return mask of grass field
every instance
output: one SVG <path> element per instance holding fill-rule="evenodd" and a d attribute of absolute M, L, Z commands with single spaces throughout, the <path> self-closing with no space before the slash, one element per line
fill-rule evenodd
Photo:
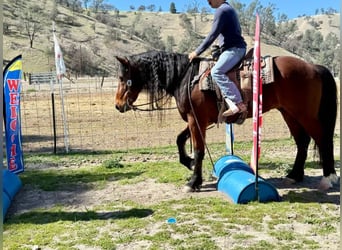
<path fill-rule="evenodd" d="M 178 157 L 175 146 L 129 150 L 66 154 L 26 154 L 26 170 L 20 177 L 24 185 L 13 202 L 4 225 L 4 249 L 94 249 L 340 249 L 340 235 L 339 218 L 340 214 L 339 185 L 326 192 L 319 192 L 316 188 L 323 172 L 317 165 L 317 160 L 311 147 L 306 167 L 306 174 L 304 182 L 299 184 L 285 184 L 282 178 L 290 168 L 293 161 L 293 143 L 291 139 L 263 140 L 262 145 L 262 156 L 260 160 L 260 175 L 276 187 L 283 201 L 264 203 L 252 202 L 246 205 L 231 204 L 226 194 L 216 191 L 215 182 L 211 177 L 212 167 L 209 157 L 205 157 L 204 168 L 205 182 L 201 191 L 189 194 L 183 192 L 183 186 L 192 173 L 178 163 Z M 248 162 L 250 156 L 251 142 L 235 142 L 235 153 Z M 211 155 L 215 162 L 222 154 L 223 144 L 209 144 Z M 337 163 L 336 168 L 339 176 L 339 156 L 336 156 Z M 167 223 L 168 218 L 174 218 L 176 223 Z"/>

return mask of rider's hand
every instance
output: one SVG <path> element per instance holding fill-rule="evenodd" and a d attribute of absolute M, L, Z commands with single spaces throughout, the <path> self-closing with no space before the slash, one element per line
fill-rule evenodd
<path fill-rule="evenodd" d="M 192 52 L 188 55 L 188 57 L 190 61 L 191 62 L 197 55 L 198 54 L 194 51 Z"/>

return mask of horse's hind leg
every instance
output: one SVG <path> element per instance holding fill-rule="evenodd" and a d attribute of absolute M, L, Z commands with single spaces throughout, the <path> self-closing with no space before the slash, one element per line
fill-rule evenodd
<path fill-rule="evenodd" d="M 320 157 L 320 163 L 323 169 L 323 177 L 318 187 L 318 188 L 322 190 L 326 190 L 332 187 L 338 182 L 338 178 L 335 171 L 334 166 L 333 140 L 333 132 L 321 130 L 322 125 L 314 120 L 307 124 L 310 124 L 305 128 L 314 140 L 318 148 Z"/>
<path fill-rule="evenodd" d="M 186 141 L 189 139 L 190 135 L 189 125 L 177 136 L 177 145 L 179 153 L 179 161 L 190 170 L 192 170 L 192 166 L 194 161 L 192 158 L 187 155 L 185 148 Z"/>
<path fill-rule="evenodd" d="M 323 170 L 323 177 L 318 187 L 318 188 L 322 190 L 326 190 L 333 187 L 333 184 L 337 184 L 338 182 L 338 178 L 336 174 L 336 172 L 334 168 L 334 161 L 333 142 L 333 138 L 331 137 L 329 138 L 322 138 L 322 141 L 318 144 L 317 145 L 319 150 L 320 158 L 320 163 L 322 164 Z"/>
<path fill-rule="evenodd" d="M 293 136 L 297 146 L 297 152 L 294 164 L 292 169 L 288 175 L 287 176 L 287 177 L 296 181 L 297 182 L 303 181 L 304 175 L 304 170 L 305 162 L 307 158 L 307 153 L 309 144 L 311 139 L 309 135 L 306 133 L 304 129 L 300 129 L 299 133 L 295 134 L 295 135 L 292 133 Z"/>
<path fill-rule="evenodd" d="M 279 111 L 282 113 L 283 117 L 287 124 L 291 133 L 294 138 L 297 148 L 297 152 L 294 164 L 292 169 L 289 174 L 288 172 L 287 178 L 291 179 L 297 182 L 299 182 L 303 180 L 304 176 L 304 168 L 305 162 L 307 158 L 307 154 L 308 148 L 311 138 L 307 133 L 303 127 L 291 116 L 289 114 L 282 110 Z"/>

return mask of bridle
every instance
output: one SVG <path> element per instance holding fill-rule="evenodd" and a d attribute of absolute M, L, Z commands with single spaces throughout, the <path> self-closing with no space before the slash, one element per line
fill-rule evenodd
<path fill-rule="evenodd" d="M 167 98 L 167 100 L 161 106 L 159 105 L 158 104 L 159 101 L 165 99 L 165 98 L 167 95 L 166 93 L 157 99 L 155 99 L 150 102 L 145 103 L 137 105 L 134 105 L 130 104 L 129 100 L 131 99 L 129 95 L 130 91 L 131 93 L 131 88 L 133 83 L 131 79 L 128 79 L 126 82 L 126 89 L 127 97 L 126 104 L 131 110 L 136 111 L 149 111 L 172 110 L 177 108 L 178 107 L 162 108 L 167 102 L 171 97 Z M 139 108 L 144 106 L 152 106 L 152 108 Z M 156 105 L 156 109 L 155 107 Z"/>

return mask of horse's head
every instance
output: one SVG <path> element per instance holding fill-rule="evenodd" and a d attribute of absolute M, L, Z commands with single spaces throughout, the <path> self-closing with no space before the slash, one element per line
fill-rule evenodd
<path fill-rule="evenodd" d="M 124 57 L 120 57 L 116 56 L 117 59 L 120 63 L 118 75 L 118 85 L 115 98 L 115 107 L 121 112 L 125 112 L 129 110 L 134 109 L 133 103 L 137 100 L 139 94 L 142 89 L 142 84 L 139 84 L 139 75 L 135 66 L 130 62 L 128 58 Z"/>

